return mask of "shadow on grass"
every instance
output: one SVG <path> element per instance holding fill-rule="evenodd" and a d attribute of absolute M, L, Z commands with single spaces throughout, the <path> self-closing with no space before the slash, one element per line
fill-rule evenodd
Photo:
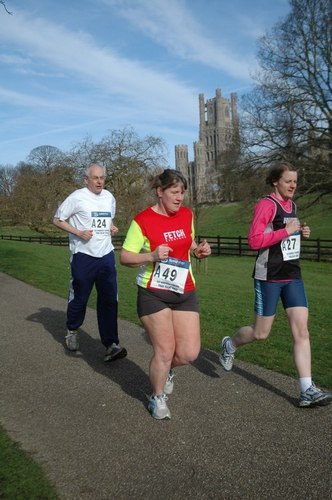
<path fill-rule="evenodd" d="M 64 340 L 66 319 L 66 313 L 62 311 L 56 310 L 46 307 L 41 307 L 38 311 L 25 318 L 29 321 L 36 322 L 42 324 L 46 331 L 52 335 L 56 342 L 62 345 L 66 356 L 77 358 L 82 358 L 93 370 L 110 379 L 121 387 L 123 391 L 131 397 L 141 401 L 146 407 L 147 397 L 151 389 L 148 376 L 138 365 L 128 358 L 124 358 L 113 362 L 105 363 L 103 360 L 105 349 L 100 340 L 93 338 L 82 328 L 79 329 L 79 335 L 80 351 L 76 352 L 71 352 L 67 350 L 64 344 Z"/>
<path fill-rule="evenodd" d="M 273 385 L 264 379 L 251 372 L 247 369 L 234 365 L 232 371 L 235 374 L 240 376 L 251 383 L 269 391 L 281 398 L 287 400 L 291 405 L 297 406 L 298 400 Z M 226 374 L 220 365 L 219 360 L 219 354 L 209 350 L 202 349 L 200 355 L 193 364 L 193 366 L 207 376 L 214 378 L 221 378 L 220 369 L 225 376 L 228 376 Z"/>

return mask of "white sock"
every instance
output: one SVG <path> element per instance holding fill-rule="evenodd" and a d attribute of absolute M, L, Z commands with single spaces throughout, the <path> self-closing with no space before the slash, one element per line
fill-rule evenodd
<path fill-rule="evenodd" d="M 310 377 L 301 377 L 300 379 L 299 377 L 299 382 L 300 390 L 301 392 L 305 392 L 308 388 L 312 386 L 312 378 Z"/>

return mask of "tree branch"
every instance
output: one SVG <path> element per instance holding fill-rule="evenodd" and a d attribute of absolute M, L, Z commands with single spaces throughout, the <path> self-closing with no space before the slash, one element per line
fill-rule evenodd
<path fill-rule="evenodd" d="M 6 12 L 10 15 L 14 14 L 7 9 L 7 8 L 4 0 L 0 0 L 0 4 L 3 5 L 4 8 Z"/>

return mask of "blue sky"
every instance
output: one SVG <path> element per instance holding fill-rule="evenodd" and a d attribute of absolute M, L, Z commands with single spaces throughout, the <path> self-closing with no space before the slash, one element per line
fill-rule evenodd
<path fill-rule="evenodd" d="M 251 76 L 256 66 L 257 39 L 289 12 L 289 0 L 156 0 L 6 0 L 7 9 L 14 13 L 8 16 L 0 5 L 0 165 L 14 165 L 24 160 L 33 148 L 44 145 L 55 146 L 65 151 L 88 136 L 96 142 L 112 130 L 132 126 L 141 137 L 151 135 L 163 138 L 167 144 L 169 165 L 174 168 L 174 145 L 187 143 L 191 152 L 193 142 L 198 139 L 198 94 L 203 93 L 206 99 L 214 97 L 216 88 L 220 88 L 226 98 L 234 91 L 240 95 L 250 90 L 253 81 Z"/>

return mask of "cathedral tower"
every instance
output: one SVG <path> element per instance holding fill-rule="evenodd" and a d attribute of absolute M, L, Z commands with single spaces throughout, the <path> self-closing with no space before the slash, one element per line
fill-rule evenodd
<path fill-rule="evenodd" d="M 230 99 L 222 97 L 221 90 L 217 88 L 215 97 L 205 101 L 204 94 L 199 94 L 199 140 L 194 143 L 194 162 L 188 163 L 188 146 L 175 146 L 176 164 L 176 168 L 182 171 L 187 177 L 191 186 L 190 193 L 192 199 L 200 203 L 206 201 L 212 201 L 213 197 L 213 190 L 216 183 L 217 172 L 216 168 L 221 164 L 223 154 L 238 145 L 238 130 L 237 97 L 236 93 L 232 93 Z M 187 170 L 185 166 L 185 156 L 187 159 Z"/>

